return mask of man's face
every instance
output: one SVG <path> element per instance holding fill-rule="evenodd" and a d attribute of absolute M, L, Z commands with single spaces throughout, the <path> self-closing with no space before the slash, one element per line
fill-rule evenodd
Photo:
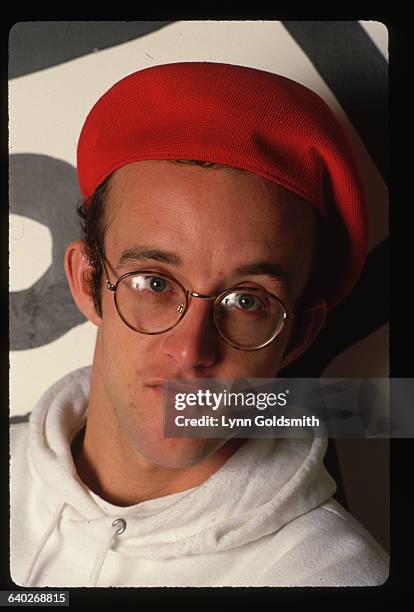
<path fill-rule="evenodd" d="M 112 283 L 127 272 L 146 268 L 175 277 L 184 287 L 204 295 L 215 295 L 236 285 L 264 288 L 279 297 L 290 312 L 307 281 L 315 241 L 316 219 L 311 206 L 290 192 L 254 175 L 225 169 L 209 168 L 158 161 L 145 161 L 126 165 L 113 175 L 105 206 L 106 222 L 105 251 Z M 216 331 L 210 301 L 192 297 L 186 316 L 172 329 L 159 335 L 146 335 L 135 332 L 125 325 L 116 311 L 112 292 L 106 290 L 102 281 L 102 322 L 99 328 L 95 356 L 95 369 L 102 391 L 102 401 L 114 419 L 125 441 L 153 463 L 173 467 L 187 467 L 202 460 L 223 445 L 224 439 L 164 438 L 163 392 L 162 381 L 169 379 L 216 378 L 221 379 L 274 377 L 278 372 L 291 330 L 290 320 L 275 342 L 258 351 L 241 351 L 227 344 Z M 240 275 L 236 270 L 243 265 L 265 263 L 284 269 L 284 278 L 262 273 Z M 142 259 L 133 255 L 144 249 L 153 252 L 154 257 Z M 169 254 L 164 260 L 154 252 Z"/>

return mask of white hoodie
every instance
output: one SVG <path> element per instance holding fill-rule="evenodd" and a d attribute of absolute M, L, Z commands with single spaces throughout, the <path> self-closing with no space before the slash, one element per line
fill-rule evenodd
<path fill-rule="evenodd" d="M 388 556 L 363 527 L 332 498 L 337 486 L 322 464 L 328 440 L 319 437 L 278 439 L 250 439 L 214 474 L 199 487 L 127 507 L 118 507 L 106 502 L 90 491 L 78 476 L 71 454 L 71 441 L 85 423 L 89 388 L 90 368 L 82 368 L 61 379 L 45 393 L 31 414 L 29 423 L 12 424 L 11 429 L 11 576 L 16 584 L 34 587 L 111 586 L 159 587 L 166 586 L 323 586 L 380 585 L 388 578 Z"/>

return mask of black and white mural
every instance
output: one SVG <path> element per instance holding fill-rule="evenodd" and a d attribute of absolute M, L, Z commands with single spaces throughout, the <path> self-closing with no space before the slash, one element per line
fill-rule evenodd
<path fill-rule="evenodd" d="M 9 34 L 10 255 L 10 378 L 11 416 L 27 414 L 47 387 L 70 370 L 91 363 L 95 330 L 77 311 L 67 287 L 63 269 L 63 255 L 67 244 L 79 235 L 76 205 L 80 197 L 76 176 L 76 145 L 83 122 L 91 106 L 112 84 L 131 72 L 158 64 L 182 61 L 221 61 L 255 67 L 284 75 L 298 81 L 318 93 L 342 120 L 351 137 L 363 171 L 369 206 L 369 255 L 363 275 L 351 296 L 330 314 L 325 328 L 311 349 L 302 358 L 279 374 L 287 376 L 380 377 L 388 375 L 387 166 L 387 102 L 388 96 L 387 27 L 378 21 L 76 21 L 30 22 L 15 23 Z M 358 469 L 357 459 L 337 442 L 340 469 Z M 371 531 L 386 545 L 383 525 L 371 525 Z M 366 524 L 368 519 L 354 500 L 353 512 Z M 348 504 L 352 506 L 352 486 L 347 484 Z"/>

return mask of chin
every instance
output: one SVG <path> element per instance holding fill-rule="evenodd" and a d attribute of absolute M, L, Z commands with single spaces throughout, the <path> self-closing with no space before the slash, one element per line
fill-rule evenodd
<path fill-rule="evenodd" d="M 229 440 L 224 438 L 165 437 L 164 426 L 164 391 L 161 387 L 155 391 L 151 390 L 137 401 L 131 401 L 128 411 L 130 418 L 123 422 L 123 428 L 132 446 L 144 460 L 155 465 L 175 469 L 184 469 L 201 463 L 225 444 Z M 141 406 L 145 406 L 143 411 Z"/>

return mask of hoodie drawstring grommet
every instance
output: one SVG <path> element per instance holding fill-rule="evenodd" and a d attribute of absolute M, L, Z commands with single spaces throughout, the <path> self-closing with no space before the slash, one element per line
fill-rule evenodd
<path fill-rule="evenodd" d="M 109 529 L 99 552 L 98 553 L 91 575 L 91 581 L 92 586 L 96 586 L 106 555 L 111 545 L 113 538 L 121 534 L 125 531 L 126 527 L 126 522 L 124 518 L 119 518 L 114 520 Z"/>
<path fill-rule="evenodd" d="M 117 536 L 118 535 L 122 534 L 125 530 L 126 526 L 126 521 L 122 518 L 118 518 L 113 521 L 112 526 L 116 527 L 114 526 L 120 525 L 120 526 L 116 532 Z"/>

